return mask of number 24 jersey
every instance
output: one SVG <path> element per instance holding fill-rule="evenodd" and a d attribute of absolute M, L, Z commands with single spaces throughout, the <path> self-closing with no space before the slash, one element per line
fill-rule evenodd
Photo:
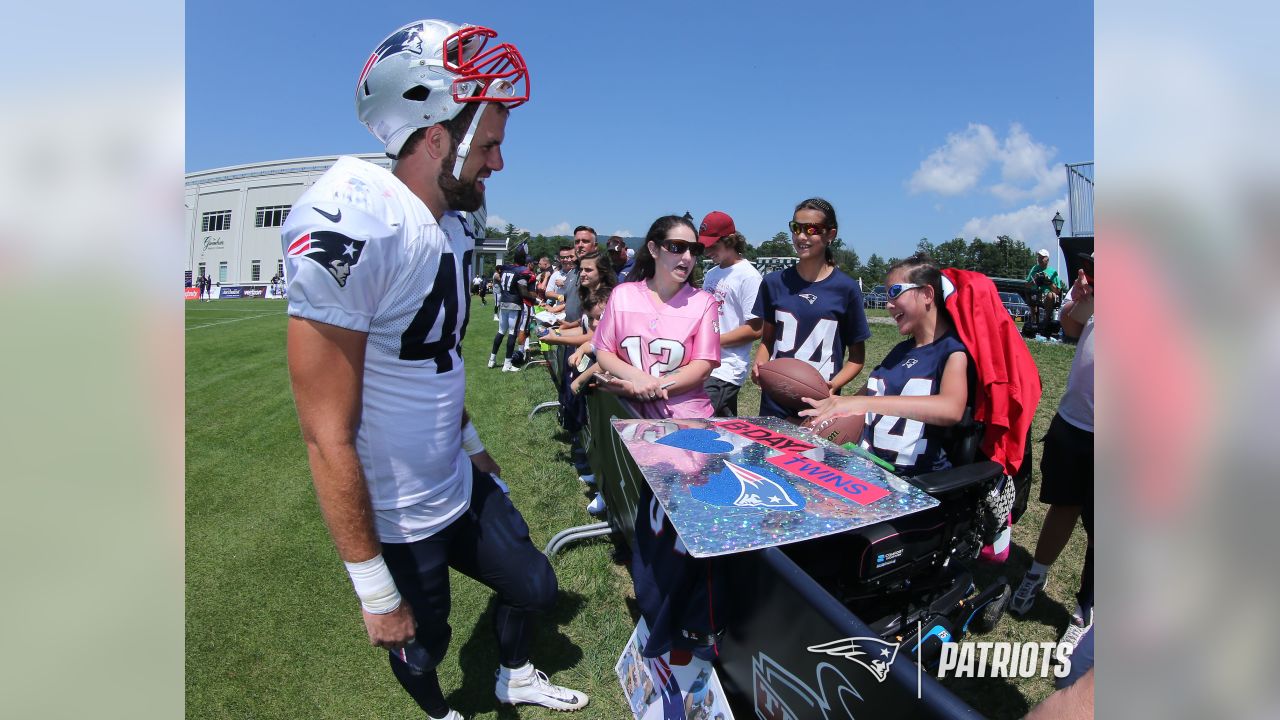
<path fill-rule="evenodd" d="M 894 347 L 871 373 L 868 380 L 867 394 L 874 396 L 929 396 L 938 394 L 947 362 L 954 353 L 968 354 L 966 349 L 954 333 L 948 332 L 927 345 L 916 346 L 914 339 L 905 340 Z M 939 440 L 945 428 L 926 424 L 920 421 L 868 412 L 861 445 L 895 466 L 895 472 L 904 477 L 949 468 L 951 463 Z"/>
<path fill-rule="evenodd" d="M 461 448 L 460 430 L 466 381 L 460 349 L 465 330 L 469 300 L 464 281 L 470 277 L 474 242 L 460 214 L 447 212 L 438 223 L 425 204 L 388 170 L 357 159 L 343 156 L 294 205 L 281 232 L 289 285 L 289 315 L 367 333 L 361 418 L 356 443 L 375 511 L 414 506 L 429 508 L 429 522 L 416 524 L 428 535 L 467 509 L 470 493 L 470 464 Z"/>
<path fill-rule="evenodd" d="M 758 292 L 752 314 L 774 324 L 774 344 L 770 359 L 793 358 L 802 360 L 817 369 L 824 379 L 829 381 L 841 370 L 849 346 L 869 339 L 870 333 L 863 309 L 863 298 L 857 282 L 836 267 L 824 280 L 812 282 L 803 279 L 795 268 L 791 267 L 765 275 Z"/>

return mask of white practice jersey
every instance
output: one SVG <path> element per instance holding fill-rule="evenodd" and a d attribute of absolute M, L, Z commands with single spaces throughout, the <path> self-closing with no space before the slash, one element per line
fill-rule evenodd
<path fill-rule="evenodd" d="M 379 537 L 388 542 L 407 542 L 431 535 L 468 508 L 471 489 L 471 464 L 461 448 L 461 422 L 464 406 L 465 380 L 461 349 L 470 299 L 465 280 L 471 276 L 474 243 L 460 214 L 447 212 L 438 224 L 425 204 L 387 169 L 350 157 L 342 157 L 296 201 L 281 232 L 288 280 L 288 314 L 368 334 L 363 381 L 362 412 L 356 445 L 376 514 Z"/>

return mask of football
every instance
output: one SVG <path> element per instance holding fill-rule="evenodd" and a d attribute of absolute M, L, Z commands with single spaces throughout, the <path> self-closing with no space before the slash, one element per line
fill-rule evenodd
<path fill-rule="evenodd" d="M 849 442 L 857 443 L 861 437 L 866 415 L 856 414 L 854 415 L 837 417 L 826 421 L 820 426 L 814 428 L 815 434 L 839 446 Z"/>
<path fill-rule="evenodd" d="M 829 395 L 829 387 L 817 370 L 804 361 L 792 358 L 780 358 L 761 365 L 758 372 L 761 389 L 782 408 L 795 412 L 811 407 L 801 399 L 807 397 L 817 400 L 826 399 Z"/>

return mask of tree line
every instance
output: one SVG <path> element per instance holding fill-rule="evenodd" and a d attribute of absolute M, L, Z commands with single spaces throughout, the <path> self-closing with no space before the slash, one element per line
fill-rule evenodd
<path fill-rule="evenodd" d="M 1035 261 L 1034 251 L 1021 241 L 1001 234 L 992 243 L 976 237 L 969 240 L 957 237 L 937 245 L 922 237 L 914 250 L 927 252 L 940 266 L 977 271 L 993 277 L 1022 279 Z M 836 265 L 852 277 L 860 278 L 865 289 L 882 284 L 890 266 L 899 261 L 898 257 L 885 258 L 873 253 L 864 263 L 857 252 L 838 237 L 833 245 Z M 487 237 L 512 237 L 511 246 L 527 240 L 530 259 L 546 254 L 554 260 L 559 247 L 573 244 L 571 236 L 556 236 L 532 235 L 509 224 L 504 228 L 486 227 Z M 746 258 L 753 261 L 762 257 L 794 257 L 795 253 L 789 233 L 779 232 L 771 238 L 757 245 L 748 244 Z"/>

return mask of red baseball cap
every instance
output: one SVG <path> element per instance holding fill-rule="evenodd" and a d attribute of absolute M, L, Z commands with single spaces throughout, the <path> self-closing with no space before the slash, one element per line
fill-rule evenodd
<path fill-rule="evenodd" d="M 736 228 L 733 219 L 726 213 L 719 211 L 714 211 L 706 215 L 699 227 L 698 242 L 709 248 L 722 238 L 736 232 Z"/>

